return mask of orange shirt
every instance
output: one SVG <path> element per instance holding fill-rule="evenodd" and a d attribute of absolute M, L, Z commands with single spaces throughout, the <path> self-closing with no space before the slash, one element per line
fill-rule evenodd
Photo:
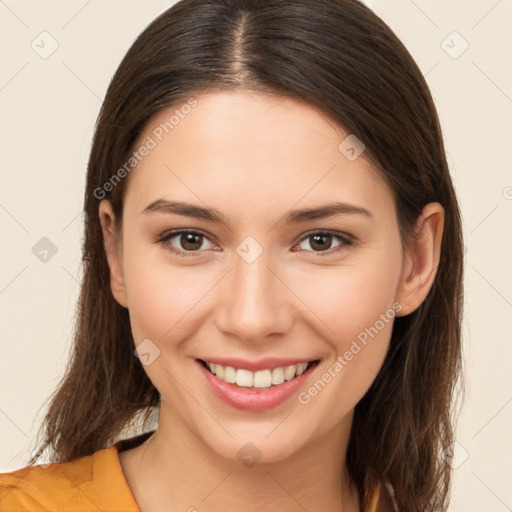
<path fill-rule="evenodd" d="M 113 446 L 69 462 L 55 463 L 45 466 L 30 466 L 10 473 L 0 474 L 0 511 L 5 512 L 37 511 L 54 512 L 99 512 L 140 512 L 122 471 L 118 456 L 118 448 Z"/>
<path fill-rule="evenodd" d="M 0 512 L 99 512 L 140 512 L 135 500 L 124 476 L 118 455 L 121 442 L 111 447 L 100 450 L 91 455 L 82 457 L 69 462 L 30 466 L 8 473 L 0 474 Z M 368 512 L 376 512 L 380 493 L 378 488 Z"/>

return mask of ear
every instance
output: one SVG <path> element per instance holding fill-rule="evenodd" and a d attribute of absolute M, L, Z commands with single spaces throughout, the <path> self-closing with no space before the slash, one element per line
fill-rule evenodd
<path fill-rule="evenodd" d="M 99 216 L 102 229 L 104 246 L 110 270 L 110 285 L 114 297 L 119 304 L 126 308 L 128 307 L 127 302 L 122 263 L 122 243 L 116 230 L 115 217 L 110 201 L 105 199 L 100 202 L 99 209 Z"/>
<path fill-rule="evenodd" d="M 429 203 L 424 208 L 415 226 L 415 236 L 411 239 L 410 246 L 405 251 L 405 255 L 402 274 L 396 301 L 402 304 L 402 308 L 396 316 L 405 316 L 417 309 L 426 298 L 435 278 L 440 260 L 441 244 L 444 226 L 444 208 L 438 203 Z"/>

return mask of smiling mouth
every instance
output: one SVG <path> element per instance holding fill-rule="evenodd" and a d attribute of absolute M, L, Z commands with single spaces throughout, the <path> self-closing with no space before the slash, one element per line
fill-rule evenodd
<path fill-rule="evenodd" d="M 298 377 L 318 364 L 319 360 L 310 361 L 306 363 L 302 363 L 270 369 L 265 369 L 253 372 L 246 369 L 238 369 L 231 366 L 225 366 L 198 359 L 199 362 L 211 373 L 224 382 L 240 387 L 258 389 L 266 389 L 277 386 Z"/>

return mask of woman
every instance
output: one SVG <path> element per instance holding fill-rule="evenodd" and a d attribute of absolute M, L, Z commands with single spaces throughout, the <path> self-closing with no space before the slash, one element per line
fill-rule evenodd
<path fill-rule="evenodd" d="M 451 473 L 441 453 L 453 443 L 452 396 L 460 374 L 462 294 L 462 243 L 460 213 L 448 169 L 437 114 L 426 83 L 409 53 L 385 24 L 363 4 L 352 0 L 182 0 L 158 17 L 132 45 L 111 82 L 99 116 L 88 167 L 85 201 L 84 273 L 72 359 L 47 411 L 39 454 L 47 447 L 53 454 L 52 464 L 25 468 L 0 476 L 1 510 L 234 510 L 383 511 L 433 511 L 447 508 Z M 126 429 L 141 413 L 147 422 L 152 410 L 158 411 L 158 428 L 132 438 Z"/>

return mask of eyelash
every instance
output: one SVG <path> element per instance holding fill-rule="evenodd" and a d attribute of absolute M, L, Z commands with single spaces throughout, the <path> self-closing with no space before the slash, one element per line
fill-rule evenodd
<path fill-rule="evenodd" d="M 307 250 L 304 252 L 310 252 L 322 256 L 330 255 L 336 252 L 345 250 L 352 246 L 356 246 L 356 239 L 350 235 L 334 231 L 326 230 L 317 230 L 305 234 L 294 247 L 296 247 L 309 238 L 318 235 L 329 235 L 343 243 L 333 249 L 330 249 L 326 251 L 317 251 Z M 169 241 L 176 236 L 186 234 L 193 234 L 202 236 L 212 243 L 208 236 L 201 231 L 195 230 L 181 229 L 165 233 L 154 241 L 164 246 L 170 252 L 181 257 L 197 256 L 204 251 L 203 250 L 191 251 L 179 251 L 175 249 L 170 245 Z"/>

